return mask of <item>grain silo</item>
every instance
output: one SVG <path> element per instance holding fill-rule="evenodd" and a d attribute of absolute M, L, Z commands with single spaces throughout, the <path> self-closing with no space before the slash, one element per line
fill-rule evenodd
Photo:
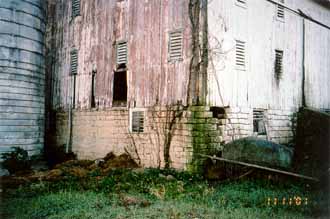
<path fill-rule="evenodd" d="M 45 27 L 45 0 L 0 0 L 0 153 L 10 150 L 14 146 L 22 147 L 32 153 L 37 152 L 43 147 L 44 137 L 44 101 L 45 97 L 44 93 L 45 83 L 44 39 Z"/>

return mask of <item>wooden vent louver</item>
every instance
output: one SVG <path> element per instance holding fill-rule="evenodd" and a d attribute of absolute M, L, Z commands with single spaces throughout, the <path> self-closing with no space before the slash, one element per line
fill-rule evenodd
<path fill-rule="evenodd" d="M 279 50 L 275 50 L 275 78 L 278 80 L 280 80 L 282 76 L 283 72 L 283 51 Z"/>
<path fill-rule="evenodd" d="M 283 5 L 278 4 L 277 7 L 277 17 L 281 19 L 284 19 L 284 11 L 285 9 Z M 284 4 L 284 0 L 283 0 L 279 2 L 282 4 Z"/>
<path fill-rule="evenodd" d="M 117 64 L 126 64 L 127 62 L 127 42 L 121 42 L 117 43 L 116 55 L 117 57 Z"/>
<path fill-rule="evenodd" d="M 133 111 L 132 114 L 132 124 L 131 128 L 132 132 L 139 133 L 144 132 L 144 111 Z"/>
<path fill-rule="evenodd" d="M 72 0 L 72 17 L 75 17 L 80 15 L 80 0 Z"/>
<path fill-rule="evenodd" d="M 245 55 L 246 56 L 245 46 L 245 42 L 237 40 L 236 41 L 236 66 L 240 67 L 241 68 L 245 68 L 246 64 L 246 60 L 244 59 L 246 59 Z"/>
<path fill-rule="evenodd" d="M 71 75 L 76 75 L 78 71 L 78 51 L 75 49 L 73 49 L 70 54 L 71 58 L 70 59 Z"/>
<path fill-rule="evenodd" d="M 183 35 L 182 31 L 174 31 L 176 32 L 171 32 L 169 36 L 169 59 L 172 60 L 178 60 L 182 59 L 183 47 Z"/>

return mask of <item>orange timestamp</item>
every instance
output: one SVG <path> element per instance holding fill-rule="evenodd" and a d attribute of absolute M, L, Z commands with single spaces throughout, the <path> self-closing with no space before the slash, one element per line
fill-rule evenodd
<path fill-rule="evenodd" d="M 307 197 L 294 196 L 292 197 L 284 197 L 280 198 L 276 197 L 270 198 L 272 197 L 268 197 L 266 201 L 268 206 L 299 206 L 308 205 L 309 203 L 309 201 Z"/>

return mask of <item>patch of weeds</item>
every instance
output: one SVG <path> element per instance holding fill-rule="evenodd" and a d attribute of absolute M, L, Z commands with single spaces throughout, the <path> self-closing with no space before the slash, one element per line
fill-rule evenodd
<path fill-rule="evenodd" d="M 101 170 L 99 169 L 95 169 L 91 171 L 88 175 L 90 177 L 94 177 L 101 176 Z"/>
<path fill-rule="evenodd" d="M 188 218 L 196 217 L 201 218 L 256 218 L 275 217 L 302 218 L 317 214 L 321 215 L 322 205 L 314 198 L 323 194 L 307 190 L 303 184 L 289 182 L 280 184 L 270 183 L 265 180 L 246 180 L 211 183 L 198 176 L 187 173 L 170 170 L 146 169 L 141 171 L 122 169 L 116 169 L 109 172 L 108 176 L 89 175 L 82 180 L 76 177 L 64 177 L 62 181 L 52 182 L 41 182 L 21 187 L 13 192 L 6 201 L 5 206 L 9 206 L 6 211 L 15 216 L 9 218 L 20 218 L 19 216 L 26 215 L 30 218 L 167 218 L 171 217 Z M 274 205 L 266 203 L 269 198 L 295 197 L 293 196 L 309 197 L 311 204 L 304 206 Z M 20 206 L 19 211 L 12 206 Z"/>
<path fill-rule="evenodd" d="M 102 191 L 107 192 L 112 192 L 114 189 L 115 184 L 116 186 L 116 182 L 114 178 L 110 176 L 108 177 L 106 177 L 100 181 L 99 186 L 100 189 L 102 189 Z"/>

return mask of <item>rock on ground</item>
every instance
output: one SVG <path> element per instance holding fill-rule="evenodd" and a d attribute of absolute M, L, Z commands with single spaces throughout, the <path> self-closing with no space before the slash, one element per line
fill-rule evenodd
<path fill-rule="evenodd" d="M 233 141 L 225 145 L 222 153 L 222 157 L 228 159 L 240 161 L 257 164 L 263 165 L 271 167 L 278 167 L 287 169 L 291 167 L 293 156 L 293 149 L 273 142 L 260 139 L 253 137 L 248 137 Z"/>

